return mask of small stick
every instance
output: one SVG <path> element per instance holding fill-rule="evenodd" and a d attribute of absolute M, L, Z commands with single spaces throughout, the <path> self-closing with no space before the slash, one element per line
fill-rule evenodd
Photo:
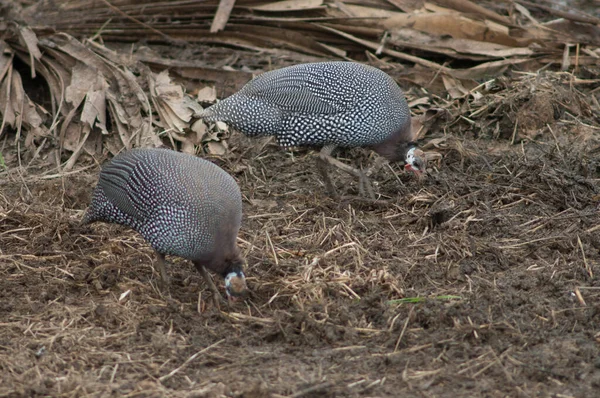
<path fill-rule="evenodd" d="M 580 239 L 579 235 L 577 236 L 578 240 L 578 244 L 582 253 L 582 255 L 586 271 L 587 271 L 591 279 L 593 279 L 593 271 L 588 262 L 586 257 L 582 243 Z"/>
<path fill-rule="evenodd" d="M 600 224 L 599 224 L 595 226 L 590 228 L 585 231 L 586 233 L 590 233 L 600 229 Z"/>
<path fill-rule="evenodd" d="M 335 252 L 350 246 L 354 246 L 358 243 L 354 242 L 349 242 L 347 243 L 342 245 L 334 248 L 326 252 L 322 257 L 324 258 Z"/>
<path fill-rule="evenodd" d="M 225 341 L 225 339 L 223 339 L 205 348 L 193 355 L 189 358 L 179 367 L 175 369 L 168 374 L 160 377 L 158 381 L 162 382 L 172 377 L 186 366 L 197 357 L 200 355 L 213 348 Z"/>
<path fill-rule="evenodd" d="M 165 39 L 170 42 L 175 42 L 175 40 L 168 35 L 141 21 L 131 16 L 112 4 L 106 0 L 102 0 L 108 7 L 122 16 L 142 26 L 159 35 Z"/>
<path fill-rule="evenodd" d="M 269 234 L 267 230 L 265 230 L 266 237 L 273 255 L 274 259 L 276 265 L 279 265 L 278 257 L 275 249 Z"/>
<path fill-rule="evenodd" d="M 511 141 L 511 145 L 514 145 L 516 137 L 517 130 L 518 124 L 518 119 L 517 119 L 514 127 Z"/>
<path fill-rule="evenodd" d="M 578 287 L 576 287 L 574 292 L 578 300 L 582 306 L 586 306 L 586 303 Z"/>
<path fill-rule="evenodd" d="M 202 293 L 200 290 L 199 292 L 197 304 L 197 312 L 200 314 L 202 314 L 203 310 L 202 309 L 203 306 Z"/>
<path fill-rule="evenodd" d="M 556 148 L 561 157 L 563 157 L 563 155 L 559 145 L 559 142 L 556 135 L 552 129 L 549 124 L 546 124 L 547 127 L 551 133 L 555 141 Z"/>
<path fill-rule="evenodd" d="M 311 395 L 316 392 L 324 390 L 332 386 L 333 386 L 333 382 L 328 381 L 327 382 L 321 383 L 307 388 L 299 391 L 290 396 L 290 398 L 296 398 L 301 397 L 307 395 Z"/>
<path fill-rule="evenodd" d="M 396 343 L 394 350 L 394 352 L 396 352 L 407 328 L 408 323 L 411 317 L 414 310 L 414 305 L 410 310 L 405 322 L 403 326 L 403 328 Z"/>

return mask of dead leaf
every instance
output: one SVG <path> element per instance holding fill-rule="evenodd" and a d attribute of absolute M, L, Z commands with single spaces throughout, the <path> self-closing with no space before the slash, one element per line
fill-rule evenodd
<path fill-rule="evenodd" d="M 221 141 L 217 142 L 215 141 L 211 141 L 206 143 L 207 152 L 214 155 L 220 155 L 218 156 L 224 155 L 227 151 L 227 144 L 225 141 Z"/>
<path fill-rule="evenodd" d="M 86 99 L 81 114 L 80 120 L 85 123 L 86 123 L 91 127 L 95 127 L 97 121 L 102 126 L 103 132 L 107 133 L 105 128 L 106 124 L 106 94 L 104 90 L 91 90 L 86 94 Z"/>
<path fill-rule="evenodd" d="M 358 5 L 346 4 L 344 2 L 344 9 L 348 11 L 351 17 L 370 18 L 390 18 L 394 17 L 398 15 L 403 15 L 405 14 L 393 11 L 384 10 L 377 8 Z"/>
<path fill-rule="evenodd" d="M 229 126 L 224 122 L 220 121 L 216 121 L 218 122 L 215 122 L 215 126 L 216 126 L 218 130 L 225 132 L 229 130 Z"/>
<path fill-rule="evenodd" d="M 278 207 L 280 205 L 274 200 L 268 200 L 258 199 L 252 198 L 250 201 L 251 205 L 254 206 L 258 207 L 258 208 L 267 210 Z"/>
<path fill-rule="evenodd" d="M 465 89 L 462 85 L 460 81 L 447 75 L 443 75 L 442 78 L 446 89 L 451 98 L 455 99 L 462 98 L 469 93 L 469 90 Z"/>
<path fill-rule="evenodd" d="M 182 141 L 181 150 L 183 152 L 189 154 L 195 155 L 196 153 L 195 145 L 190 141 L 190 140 L 186 139 Z"/>
<path fill-rule="evenodd" d="M 177 132 L 182 132 L 185 128 L 189 127 L 189 122 L 194 114 L 203 110 L 197 103 L 184 94 L 181 86 L 172 83 L 166 70 L 157 75 L 152 74 L 148 76 L 152 100 L 161 117 L 161 121 L 167 124 L 163 127 L 172 129 Z"/>
<path fill-rule="evenodd" d="M 65 91 L 65 100 L 70 103 L 76 108 L 78 107 L 91 90 L 105 90 L 109 87 L 101 75 L 99 75 L 98 71 L 82 63 L 77 63 L 74 68 L 71 69 L 71 80 L 70 84 Z"/>
<path fill-rule="evenodd" d="M 0 40 L 0 81 L 4 78 L 9 69 L 12 68 L 12 65 L 14 53 L 8 45 L 4 40 Z"/>
<path fill-rule="evenodd" d="M 421 97 L 414 100 L 408 102 L 409 107 L 411 108 L 415 107 L 419 105 L 426 105 L 431 103 L 429 102 L 431 102 L 429 97 Z"/>
<path fill-rule="evenodd" d="M 466 14 L 481 15 L 496 22 L 504 25 L 508 25 L 511 23 L 510 19 L 484 7 L 468 0 L 437 0 L 438 3 L 443 5 L 454 10 L 462 12 Z"/>
<path fill-rule="evenodd" d="M 203 120 L 199 119 L 192 124 L 191 129 L 195 134 L 195 138 L 191 138 L 192 142 L 196 145 L 198 145 L 202 142 L 204 138 L 207 133 L 207 127 Z"/>
<path fill-rule="evenodd" d="M 34 78 L 36 77 L 35 68 L 35 60 L 39 60 L 42 56 L 42 55 L 38 47 L 38 40 L 36 35 L 29 27 L 25 26 L 19 26 L 19 34 L 22 44 L 26 46 L 27 48 L 30 59 L 31 71 L 31 77 Z"/>
<path fill-rule="evenodd" d="M 261 11 L 272 12 L 294 11 L 316 9 L 324 7 L 323 0 L 285 0 L 283 1 L 277 1 L 272 3 L 268 3 L 263 5 L 248 7 L 251 9 Z"/>
<path fill-rule="evenodd" d="M 210 33 L 215 33 L 224 29 L 229 19 L 230 15 L 235 3 L 235 0 L 220 0 L 213 22 L 210 29 Z"/>
<path fill-rule="evenodd" d="M 210 87 L 211 86 L 207 86 L 205 87 L 204 87 L 200 90 L 199 91 L 197 95 L 197 101 L 200 103 L 211 103 L 211 104 L 216 102 L 217 98 L 216 90 L 214 86 Z"/>
<path fill-rule="evenodd" d="M 76 150 L 79 144 L 82 134 L 82 130 L 83 124 L 69 124 L 66 129 L 63 139 L 61 140 L 62 146 L 64 149 L 72 152 Z"/>
<path fill-rule="evenodd" d="M 14 128 L 16 120 L 16 116 L 13 108 L 13 104 L 11 100 L 11 93 L 12 71 L 12 66 L 9 72 L 6 76 L 2 81 L 0 88 L 0 107 L 2 110 L 2 130 L 0 130 L 0 134 L 2 133 L 5 125 L 8 125 Z"/>
<path fill-rule="evenodd" d="M 400 14 L 383 21 L 382 26 L 386 29 L 392 31 L 407 27 L 441 37 L 447 35 L 455 39 L 469 39 L 484 42 L 490 42 L 504 45 L 514 47 L 518 46 L 518 41 L 510 36 L 508 28 L 490 21 L 476 21 L 459 14 L 450 12 L 446 13 L 437 12 L 435 13 L 407 14 Z"/>

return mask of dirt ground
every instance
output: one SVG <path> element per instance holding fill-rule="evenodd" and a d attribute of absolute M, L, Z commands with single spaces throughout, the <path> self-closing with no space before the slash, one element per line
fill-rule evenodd
<path fill-rule="evenodd" d="M 81 155 L 73 170 L 63 174 L 56 169 L 79 145 L 79 134 L 69 150 L 62 133 L 29 139 L 3 126 L 0 137 L 0 397 L 409 397 L 600 397 L 600 112 L 596 47 L 582 45 L 578 35 L 597 43 L 593 24 L 573 23 L 574 36 L 550 36 L 527 64 L 519 62 L 491 80 L 448 79 L 438 69 L 365 53 L 380 47 L 377 31 L 360 25 L 348 32 L 376 45 L 371 49 L 309 25 L 317 40 L 332 37 L 327 47 L 356 60 L 375 62 L 406 88 L 414 116 L 440 112 L 427 128 L 422 141 L 424 149 L 440 156 L 429 164 L 428 176 L 420 181 L 403 172 L 402 165 L 384 165 L 371 176 L 378 200 L 356 200 L 357 180 L 332 170 L 342 200 L 328 198 L 315 166 L 315 152 L 308 150 L 282 151 L 270 140 L 230 136 L 226 155 L 209 158 L 236 177 L 244 196 L 244 219 L 238 242 L 246 261 L 251 298 L 220 310 L 213 307 L 210 292 L 191 262 L 169 257 L 169 290 L 161 289 L 152 249 L 138 234 L 126 228 L 109 224 L 79 225 L 98 177 L 99 165 L 109 157 Z M 107 14 L 102 2 L 91 2 L 76 19 L 66 6 L 51 15 L 75 36 L 97 39 L 96 51 L 110 57 L 100 42 L 124 57 L 106 58 L 116 71 L 130 70 L 140 92 L 149 84 L 129 59 L 134 54 L 156 73 L 168 68 L 172 78 L 195 96 L 206 71 L 177 63 L 192 60 L 221 72 L 236 70 L 217 91 L 220 98 L 235 91 L 252 72 L 303 62 L 322 60 L 321 44 L 297 48 L 296 42 L 309 30 L 290 30 L 290 37 L 269 37 L 277 26 L 295 26 L 295 14 L 255 32 L 242 12 L 230 22 L 242 33 L 252 30 L 241 43 L 233 36 L 203 48 L 202 25 L 183 11 L 154 19 L 141 8 L 138 17 L 187 43 L 151 40 L 154 32 L 136 25 L 136 18 Z M 485 56 L 483 47 L 482 53 L 468 52 L 447 58 L 445 48 L 413 53 L 460 71 L 505 56 Z M 14 66 L 30 99 L 49 110 L 54 109 L 40 76 L 32 80 L 29 66 L 15 57 Z M 59 54 L 46 39 L 39 41 L 50 63 L 75 67 L 82 58 L 77 46 Z M 344 162 L 366 168 L 377 160 L 368 150 L 352 149 L 336 154 Z M 547 22 L 554 15 L 521 6 L 513 21 Z M 30 49 L 18 39 L 8 43 L 27 61 Z M 116 91 L 123 106 L 136 96 L 126 91 Z M 46 121 L 57 132 L 65 114 Z M 59 163 L 51 155 L 61 144 L 65 150 Z M 97 127 L 98 153 L 107 153 Z M 14 2 L 4 2 L 0 11 L 15 11 Z M 44 25 L 49 14 L 41 7 L 38 17 Z M 16 18 L 23 39 L 32 37 Z M 583 62 L 568 64 L 568 51 Z M 197 18 L 214 18 L 205 7 Z M 487 1 L 486 8 L 505 14 L 500 8 Z M 474 22 L 489 21 L 468 13 Z M 512 21 L 505 32 L 518 31 Z M 175 2 L 184 10 L 191 2 Z M 3 58 L 9 55 L 4 38 Z M 223 292 L 222 279 L 214 278 Z"/>
<path fill-rule="evenodd" d="M 134 231 L 103 223 L 81 228 L 78 224 L 97 178 L 97 165 L 62 176 L 43 170 L 11 171 L 17 163 L 16 154 L 3 150 L 8 170 L 2 173 L 0 205 L 0 396 L 169 396 L 174 397 L 381 396 L 592 397 L 600 388 L 600 238 L 600 166 L 597 137 L 583 143 L 579 129 L 566 125 L 549 134 L 513 146 L 502 140 L 448 137 L 442 161 L 430 164 L 429 177 L 419 182 L 402 172 L 399 165 L 385 166 L 372 176 L 382 200 L 376 203 L 328 199 L 316 172 L 313 151 L 283 152 L 270 142 L 232 136 L 230 154 L 214 160 L 237 178 L 244 194 L 244 220 L 239 242 L 248 263 L 247 275 L 253 298 L 220 312 L 212 307 L 208 290 L 190 262 L 172 258 L 170 292 L 160 292 L 151 249 Z M 341 152 L 344 160 L 367 167 L 373 160 L 366 149 Z M 337 172 L 334 178 L 344 195 L 356 194 L 356 181 Z"/>

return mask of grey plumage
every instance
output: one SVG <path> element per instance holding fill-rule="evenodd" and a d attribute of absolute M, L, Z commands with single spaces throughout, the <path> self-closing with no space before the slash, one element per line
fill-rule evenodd
<path fill-rule="evenodd" d="M 323 62 L 296 65 L 264 73 L 253 79 L 235 94 L 202 111 L 198 116 L 207 121 L 224 121 L 247 136 L 274 135 L 282 147 L 305 146 L 321 146 L 319 168 L 329 192 L 335 195 L 335 190 L 326 171 L 325 163 L 331 164 L 359 178 L 361 193 L 366 188 L 370 195 L 374 196 L 367 178 L 362 171 L 343 164 L 330 156 L 335 147 L 369 147 L 390 161 L 402 160 L 409 165 L 405 168 L 418 174 L 423 171 L 425 164 L 413 140 L 410 111 L 402 90 L 390 76 L 377 68 L 353 62 Z"/>
<path fill-rule="evenodd" d="M 402 91 L 391 77 L 377 68 L 353 62 L 323 62 L 296 65 L 264 73 L 253 79 L 238 92 L 203 111 L 200 115 L 205 121 L 224 121 L 248 136 L 274 135 L 281 146 L 323 146 L 331 144 L 342 147 L 374 146 L 384 142 L 393 134 L 402 134 L 405 142 L 413 140 L 410 129 L 410 112 Z"/>
<path fill-rule="evenodd" d="M 231 272 L 243 279 L 242 263 L 236 241 L 242 218 L 242 203 L 240 190 L 235 180 L 221 168 L 206 160 L 167 149 L 134 149 L 118 155 L 103 167 L 89 207 L 82 222 L 86 224 L 96 221 L 116 223 L 130 227 L 140 233 L 159 254 L 159 259 L 166 254 L 178 256 L 192 261 L 201 271 L 204 266 L 226 278 Z"/>

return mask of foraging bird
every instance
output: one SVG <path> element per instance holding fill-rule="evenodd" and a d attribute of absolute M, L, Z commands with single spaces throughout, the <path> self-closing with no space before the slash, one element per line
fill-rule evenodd
<path fill-rule="evenodd" d="M 162 281 L 166 283 L 168 279 L 165 269 L 165 255 L 172 255 L 191 260 L 203 276 L 214 295 L 215 303 L 222 298 L 205 268 L 224 276 L 227 297 L 239 297 L 247 292 L 242 260 L 236 241 L 242 218 L 242 202 L 240 189 L 232 177 L 216 165 L 204 159 L 166 149 L 135 149 L 119 154 L 103 167 L 89 207 L 81 224 L 101 221 L 125 225 L 137 231 L 147 240 L 157 253 L 159 269 Z"/>
<path fill-rule="evenodd" d="M 274 135 L 282 147 L 303 146 L 322 146 L 317 165 L 329 193 L 335 196 L 335 189 L 327 173 L 326 164 L 331 164 L 359 178 L 359 187 L 363 196 L 365 186 L 370 196 L 375 197 L 365 173 L 341 162 L 331 156 L 336 147 L 369 147 L 390 161 L 405 161 L 405 169 L 420 175 L 426 168 L 424 153 L 416 147 L 412 130 L 410 110 L 402 91 L 391 77 L 377 68 L 353 62 L 321 62 L 296 65 L 264 73 L 250 81 L 237 93 L 202 111 L 198 116 L 206 121 L 222 121 L 249 136 Z"/>

